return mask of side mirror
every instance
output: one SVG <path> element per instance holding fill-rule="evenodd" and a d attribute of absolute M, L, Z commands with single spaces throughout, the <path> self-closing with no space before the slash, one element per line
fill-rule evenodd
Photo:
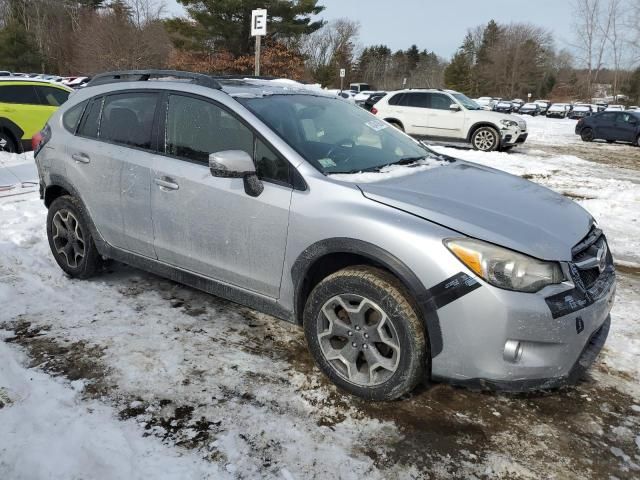
<path fill-rule="evenodd" d="M 244 184 L 245 192 L 252 197 L 256 197 L 260 195 L 265 187 L 256 174 L 255 166 L 251 157 L 247 152 L 239 150 L 227 150 L 209 154 L 209 166 L 212 176 L 216 177 L 231 178 L 242 178 Z"/>
<path fill-rule="evenodd" d="M 450 105 L 449 109 L 452 111 L 460 111 L 461 109 L 460 105 L 456 104 L 458 103 L 454 103 Z"/>

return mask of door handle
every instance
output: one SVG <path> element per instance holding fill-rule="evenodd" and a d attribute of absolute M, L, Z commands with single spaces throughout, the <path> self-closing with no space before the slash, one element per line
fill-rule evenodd
<path fill-rule="evenodd" d="M 179 189 L 179 185 L 172 180 L 173 179 L 166 177 L 162 177 L 164 178 L 157 178 L 154 180 L 156 184 L 160 187 L 160 189 L 164 191 L 173 190 L 177 190 Z"/>
<path fill-rule="evenodd" d="M 83 153 L 75 153 L 73 154 L 72 155 L 72 159 L 77 162 L 86 164 L 90 163 L 90 159 L 88 155 Z"/>

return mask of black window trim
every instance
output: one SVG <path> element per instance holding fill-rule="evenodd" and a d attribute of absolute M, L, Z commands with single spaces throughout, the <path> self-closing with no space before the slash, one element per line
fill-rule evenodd
<path fill-rule="evenodd" d="M 166 90 L 162 100 L 162 104 L 160 109 L 163 113 L 160 119 L 157 135 L 157 154 L 170 158 L 195 164 L 209 168 L 207 165 L 200 161 L 170 154 L 164 151 L 166 146 L 166 120 L 168 115 L 169 99 L 170 95 L 189 97 L 210 103 L 226 112 L 247 128 L 253 135 L 253 146 L 252 159 L 255 165 L 256 141 L 259 139 L 282 160 L 284 160 L 289 166 L 289 181 L 287 182 L 271 179 L 260 179 L 261 181 L 297 190 L 305 191 L 307 188 L 306 184 L 297 170 L 285 156 L 270 142 L 244 119 L 234 111 L 225 105 L 211 98 L 196 94 L 174 90 Z"/>

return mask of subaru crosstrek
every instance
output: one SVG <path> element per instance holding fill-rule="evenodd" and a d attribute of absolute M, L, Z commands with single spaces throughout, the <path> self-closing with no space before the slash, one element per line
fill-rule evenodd
<path fill-rule="evenodd" d="M 231 300 L 303 326 L 310 352 L 321 370 L 343 390 L 372 400 L 394 399 L 411 391 L 420 381 L 432 379 L 473 386 L 517 390 L 554 387 L 574 380 L 595 359 L 608 333 L 616 276 L 606 238 L 592 217 L 576 203 L 541 186 L 503 172 L 436 153 L 362 109 L 319 90 L 269 80 L 220 78 L 183 72 L 137 71 L 98 75 L 87 88 L 72 95 L 35 140 L 42 199 L 48 208 L 47 233 L 54 259 L 68 275 L 84 279 L 98 272 L 103 259 L 114 259 Z"/>

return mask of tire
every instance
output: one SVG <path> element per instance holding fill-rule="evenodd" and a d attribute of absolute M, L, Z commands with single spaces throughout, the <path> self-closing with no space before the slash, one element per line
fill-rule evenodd
<path fill-rule="evenodd" d="M 639 147 L 640 147 L 640 135 L 638 135 L 637 139 L 636 137 L 635 145 Z"/>
<path fill-rule="evenodd" d="M 592 142 L 594 139 L 594 133 L 592 128 L 588 127 L 583 129 L 582 130 L 580 134 L 581 138 L 584 142 Z"/>
<path fill-rule="evenodd" d="M 49 208 L 47 219 L 47 234 L 50 247 L 55 260 L 63 271 L 73 278 L 85 279 L 94 275 L 102 265 L 102 259 L 95 246 L 84 211 L 78 200 L 71 196 L 62 196 L 53 201 Z"/>
<path fill-rule="evenodd" d="M 498 131 L 492 127 L 480 127 L 471 135 L 471 143 L 474 149 L 479 151 L 490 152 L 498 149 L 500 142 L 500 137 Z"/>
<path fill-rule="evenodd" d="M 424 377 L 429 354 L 424 327 L 408 294 L 400 282 L 386 271 L 366 266 L 356 266 L 343 269 L 325 278 L 314 288 L 306 302 L 304 313 L 304 331 L 311 354 L 321 371 L 342 390 L 364 399 L 378 401 L 393 400 L 412 391 Z"/>
<path fill-rule="evenodd" d="M 17 153 L 17 144 L 12 135 L 4 131 L 0 131 L 0 151 L 4 152 L 13 153 Z"/>

